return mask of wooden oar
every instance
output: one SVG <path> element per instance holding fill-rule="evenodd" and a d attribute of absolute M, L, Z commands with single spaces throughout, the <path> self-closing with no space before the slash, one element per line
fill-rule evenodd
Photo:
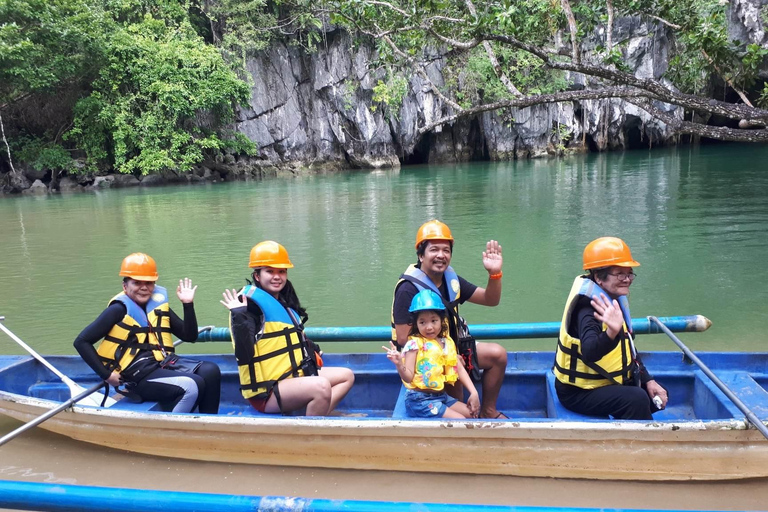
<path fill-rule="evenodd" d="M 656 324 L 664 333 L 668 335 L 677 346 L 682 350 L 684 354 L 696 364 L 702 371 L 726 396 L 746 417 L 749 422 L 752 423 L 761 434 L 768 439 L 768 429 L 749 407 L 740 400 L 701 360 L 656 317 L 650 315 L 648 319 Z"/>
<path fill-rule="evenodd" d="M 53 409 L 49 411 L 0 438 L 0 446 L 2 446 L 22 433 L 38 425 L 62 411 L 70 407 L 77 402 L 86 398 L 104 387 L 105 382 L 103 381 L 95 385 L 70 399 Z"/>
<path fill-rule="evenodd" d="M 61 379 L 70 391 L 71 397 L 75 397 L 82 394 L 87 390 L 76 383 L 57 369 L 7 328 L 2 322 L 6 318 L 0 315 L 0 329 L 4 332 L 13 340 L 28 352 L 33 357 Z M 90 396 L 92 392 L 86 394 L 80 399 L 83 405 L 101 406 L 102 400 L 98 398 Z M 117 402 L 110 397 L 107 397 L 104 406 L 109 407 Z"/>

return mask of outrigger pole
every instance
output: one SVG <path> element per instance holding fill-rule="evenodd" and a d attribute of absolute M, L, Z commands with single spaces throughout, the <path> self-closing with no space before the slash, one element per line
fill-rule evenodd
<path fill-rule="evenodd" d="M 15 509 L 54 512 L 99 512 L 108 511 L 131 512 L 195 512 L 207 510 L 225 510 L 229 512 L 248 512 L 259 511 L 282 512 L 509 512 L 602 512 L 607 509 L 478 505 L 400 502 L 386 502 L 351 500 L 310 499 L 297 497 L 233 495 L 101 487 L 6 481 L 0 480 L 0 507 Z M 612 512 L 633 512 L 627 509 Z"/>
<path fill-rule="evenodd" d="M 537 338 L 555 338 L 559 335 L 560 322 L 541 322 L 537 323 L 481 324 L 469 326 L 471 334 L 478 339 L 514 339 Z M 387 341 L 391 339 L 391 328 L 386 326 L 363 326 L 359 327 L 306 327 L 305 334 L 314 341 L 340 342 L 361 341 Z M 676 332 L 703 332 L 711 326 L 711 320 L 701 315 L 663 317 L 659 320 L 669 329 Z M 231 338 L 229 328 L 206 327 L 198 336 L 198 342 L 230 342 Z M 647 318 L 632 319 L 632 326 L 635 334 L 655 334 L 661 332 L 658 327 Z"/>

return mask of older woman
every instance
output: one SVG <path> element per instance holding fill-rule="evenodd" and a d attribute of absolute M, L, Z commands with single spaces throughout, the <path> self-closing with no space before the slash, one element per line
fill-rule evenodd
<path fill-rule="evenodd" d="M 635 277 L 633 268 L 640 265 L 632 257 L 629 247 L 620 238 L 604 237 L 590 242 L 583 252 L 583 268 L 589 273 L 576 277 L 567 300 L 561 324 L 554 368 L 557 395 L 563 405 L 574 412 L 592 416 L 642 420 L 653 419 L 651 414 L 667 406 L 667 391 L 655 381 L 640 360 L 634 345 L 627 295 Z"/>
<path fill-rule="evenodd" d="M 195 341 L 199 335 L 193 301 L 196 289 L 188 278 L 180 280 L 176 292 L 184 310 L 184 320 L 180 319 L 170 308 L 166 289 L 156 285 L 158 275 L 155 260 L 144 253 L 133 253 L 123 260 L 119 274 L 123 279 L 123 291 L 111 299 L 108 306 L 95 321 L 85 328 L 74 341 L 74 346 L 87 364 L 104 380 L 116 387 L 124 383 L 127 390 L 139 396 L 143 401 L 159 401 L 164 410 L 175 412 L 191 412 L 197 407 L 200 413 L 214 414 L 218 412 L 220 397 L 220 371 L 216 363 L 181 360 L 174 353 L 172 334 L 185 341 Z M 93 345 L 101 340 L 97 350 Z"/>
<path fill-rule="evenodd" d="M 280 243 L 265 240 L 252 248 L 249 262 L 253 281 L 240 292 L 225 290 L 221 303 L 230 310 L 230 327 L 239 370 L 241 393 L 258 412 L 285 413 L 305 408 L 308 416 L 327 416 L 348 392 L 354 383 L 354 373 L 348 368 L 323 366 L 319 351 L 303 334 L 303 324 L 309 319 L 291 283 L 287 278 L 287 270 L 293 267 L 286 250 Z"/>

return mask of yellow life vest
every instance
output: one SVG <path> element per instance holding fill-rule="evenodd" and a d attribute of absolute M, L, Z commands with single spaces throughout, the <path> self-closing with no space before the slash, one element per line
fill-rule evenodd
<path fill-rule="evenodd" d="M 238 361 L 238 367 L 241 393 L 245 399 L 269 395 L 277 382 L 287 378 L 318 374 L 313 358 L 308 357 L 308 352 L 302 331 L 303 327 L 296 313 L 285 307 L 270 294 L 255 286 L 249 284 L 240 293 L 258 305 L 263 314 L 263 329 L 254 339 L 254 357 L 249 361 Z"/>
<path fill-rule="evenodd" d="M 410 336 L 408 342 L 414 341 L 418 347 L 415 364 L 414 379 L 409 383 L 403 381 L 404 386 L 409 389 L 420 389 L 434 391 L 443 391 L 445 383 L 451 384 L 457 381 L 458 375 L 458 357 L 453 339 L 443 338 L 444 349 L 438 340 L 430 340 L 420 336 Z"/>
<path fill-rule="evenodd" d="M 574 282 L 568 297 L 562 319 L 553 372 L 559 381 L 584 389 L 593 389 L 614 384 L 622 385 L 632 378 L 635 367 L 635 352 L 628 326 L 632 324 L 626 296 L 619 299 L 625 321 L 615 347 L 597 362 L 585 362 L 581 355 L 581 341 L 567 332 L 577 302 L 581 296 L 595 297 L 602 293 L 608 298 L 608 294 L 586 276 L 578 276 Z M 607 330 L 607 326 L 603 323 L 603 331 Z"/>
<path fill-rule="evenodd" d="M 138 305 L 123 292 L 118 294 L 110 300 L 109 305 L 119 301 L 126 306 L 126 315 L 113 326 L 97 348 L 97 352 L 104 365 L 112 371 L 122 372 L 131 364 L 141 350 L 149 350 L 157 361 L 162 361 L 167 353 L 174 352 L 173 342 L 170 326 L 170 316 L 167 292 L 165 288 L 156 285 L 154 291 L 149 301 L 144 308 Z"/>

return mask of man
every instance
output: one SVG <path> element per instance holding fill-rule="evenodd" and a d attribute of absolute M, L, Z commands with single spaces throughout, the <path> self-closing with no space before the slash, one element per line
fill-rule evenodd
<path fill-rule="evenodd" d="M 414 296 L 422 289 L 432 289 L 442 297 L 447 307 L 450 333 L 464 359 L 467 370 L 474 379 L 479 378 L 479 370 L 482 370 L 482 400 L 480 414 L 481 418 L 506 419 L 496 408 L 496 402 L 504 377 L 507 361 L 507 351 L 497 343 L 475 343 L 469 334 L 464 319 L 459 315 L 458 306 L 467 301 L 477 304 L 489 306 L 498 306 L 501 297 L 502 257 L 501 247 L 496 240 L 489 241 L 483 254 L 483 265 L 490 275 L 485 289 L 479 287 L 458 276 L 450 266 L 454 239 L 447 225 L 437 220 L 432 220 L 419 227 L 416 238 L 417 264 L 409 266 L 395 287 L 392 309 L 392 341 L 401 348 L 407 341 L 411 327 L 408 309 Z M 459 398 L 463 390 L 457 387 L 454 391 Z"/>

